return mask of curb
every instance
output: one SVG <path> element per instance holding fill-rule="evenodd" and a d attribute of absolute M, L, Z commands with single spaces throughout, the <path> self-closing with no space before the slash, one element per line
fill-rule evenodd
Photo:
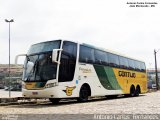
<path fill-rule="evenodd" d="M 27 104 L 36 104 L 40 102 L 38 99 L 31 98 L 19 97 L 15 97 L 13 98 L 0 98 L 0 106 L 14 105 L 18 105 Z"/>
<path fill-rule="evenodd" d="M 0 98 L 0 103 L 4 103 L 13 102 L 17 102 L 18 101 L 18 97 L 16 98 Z"/>
<path fill-rule="evenodd" d="M 0 106 L 8 105 L 12 104 L 13 105 L 19 104 L 21 103 L 17 101 L 22 100 L 22 101 L 25 100 L 31 100 L 29 98 L 19 97 L 14 97 L 12 98 L 0 98 Z M 26 102 L 21 102 L 24 103 Z"/>
<path fill-rule="evenodd" d="M 30 104 L 36 104 L 38 102 L 10 102 L 8 103 L 0 103 L 0 106 L 4 106 L 13 105 L 17 105 Z"/>

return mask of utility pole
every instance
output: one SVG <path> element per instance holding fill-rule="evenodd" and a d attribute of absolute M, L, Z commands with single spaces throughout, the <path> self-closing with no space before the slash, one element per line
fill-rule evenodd
<path fill-rule="evenodd" d="M 9 20 L 5 19 L 5 22 L 9 23 L 9 97 L 11 97 L 11 86 L 10 73 L 10 23 L 15 21 L 13 19 Z"/>
<path fill-rule="evenodd" d="M 156 89 L 159 90 L 159 82 L 158 77 L 157 66 L 157 62 L 156 53 L 159 51 L 154 50 L 155 62 L 155 67 L 156 79 Z"/>

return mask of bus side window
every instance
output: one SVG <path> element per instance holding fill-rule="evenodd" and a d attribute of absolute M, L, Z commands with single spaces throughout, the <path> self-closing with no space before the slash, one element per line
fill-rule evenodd
<path fill-rule="evenodd" d="M 103 65 L 107 65 L 107 63 L 108 61 L 106 52 L 105 52 L 98 50 L 95 49 L 95 64 Z"/>
<path fill-rule="evenodd" d="M 81 45 L 80 44 L 80 49 L 79 58 L 79 62 L 90 63 L 94 64 L 93 63 L 95 62 L 94 57 L 94 49 Z"/>
<path fill-rule="evenodd" d="M 128 64 L 128 59 L 124 57 L 120 56 L 119 55 L 120 67 L 121 68 L 127 69 L 129 67 Z"/>
<path fill-rule="evenodd" d="M 131 70 L 135 70 L 135 68 L 134 61 L 132 59 L 128 59 L 129 69 Z"/>
<path fill-rule="evenodd" d="M 119 60 L 118 55 L 112 54 L 113 53 L 108 53 L 109 66 L 115 67 L 119 67 Z"/>
<path fill-rule="evenodd" d="M 134 62 L 135 66 L 135 70 L 140 71 L 140 62 L 135 60 Z"/>
<path fill-rule="evenodd" d="M 146 63 L 142 62 L 141 61 L 140 66 L 142 72 L 146 72 L 146 69 L 145 64 Z"/>

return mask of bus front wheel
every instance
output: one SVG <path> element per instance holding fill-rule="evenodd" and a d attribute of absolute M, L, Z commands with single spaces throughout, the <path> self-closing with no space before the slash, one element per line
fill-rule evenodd
<path fill-rule="evenodd" d="M 83 85 L 80 90 L 79 97 L 77 100 L 80 102 L 84 102 L 88 101 L 88 98 L 91 94 L 90 87 L 87 85 Z"/>

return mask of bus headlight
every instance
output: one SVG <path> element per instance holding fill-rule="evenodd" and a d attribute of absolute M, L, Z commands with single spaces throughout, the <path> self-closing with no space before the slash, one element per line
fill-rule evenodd
<path fill-rule="evenodd" d="M 49 88 L 57 86 L 57 85 L 56 81 L 55 83 L 49 83 L 45 85 L 45 88 Z"/>

